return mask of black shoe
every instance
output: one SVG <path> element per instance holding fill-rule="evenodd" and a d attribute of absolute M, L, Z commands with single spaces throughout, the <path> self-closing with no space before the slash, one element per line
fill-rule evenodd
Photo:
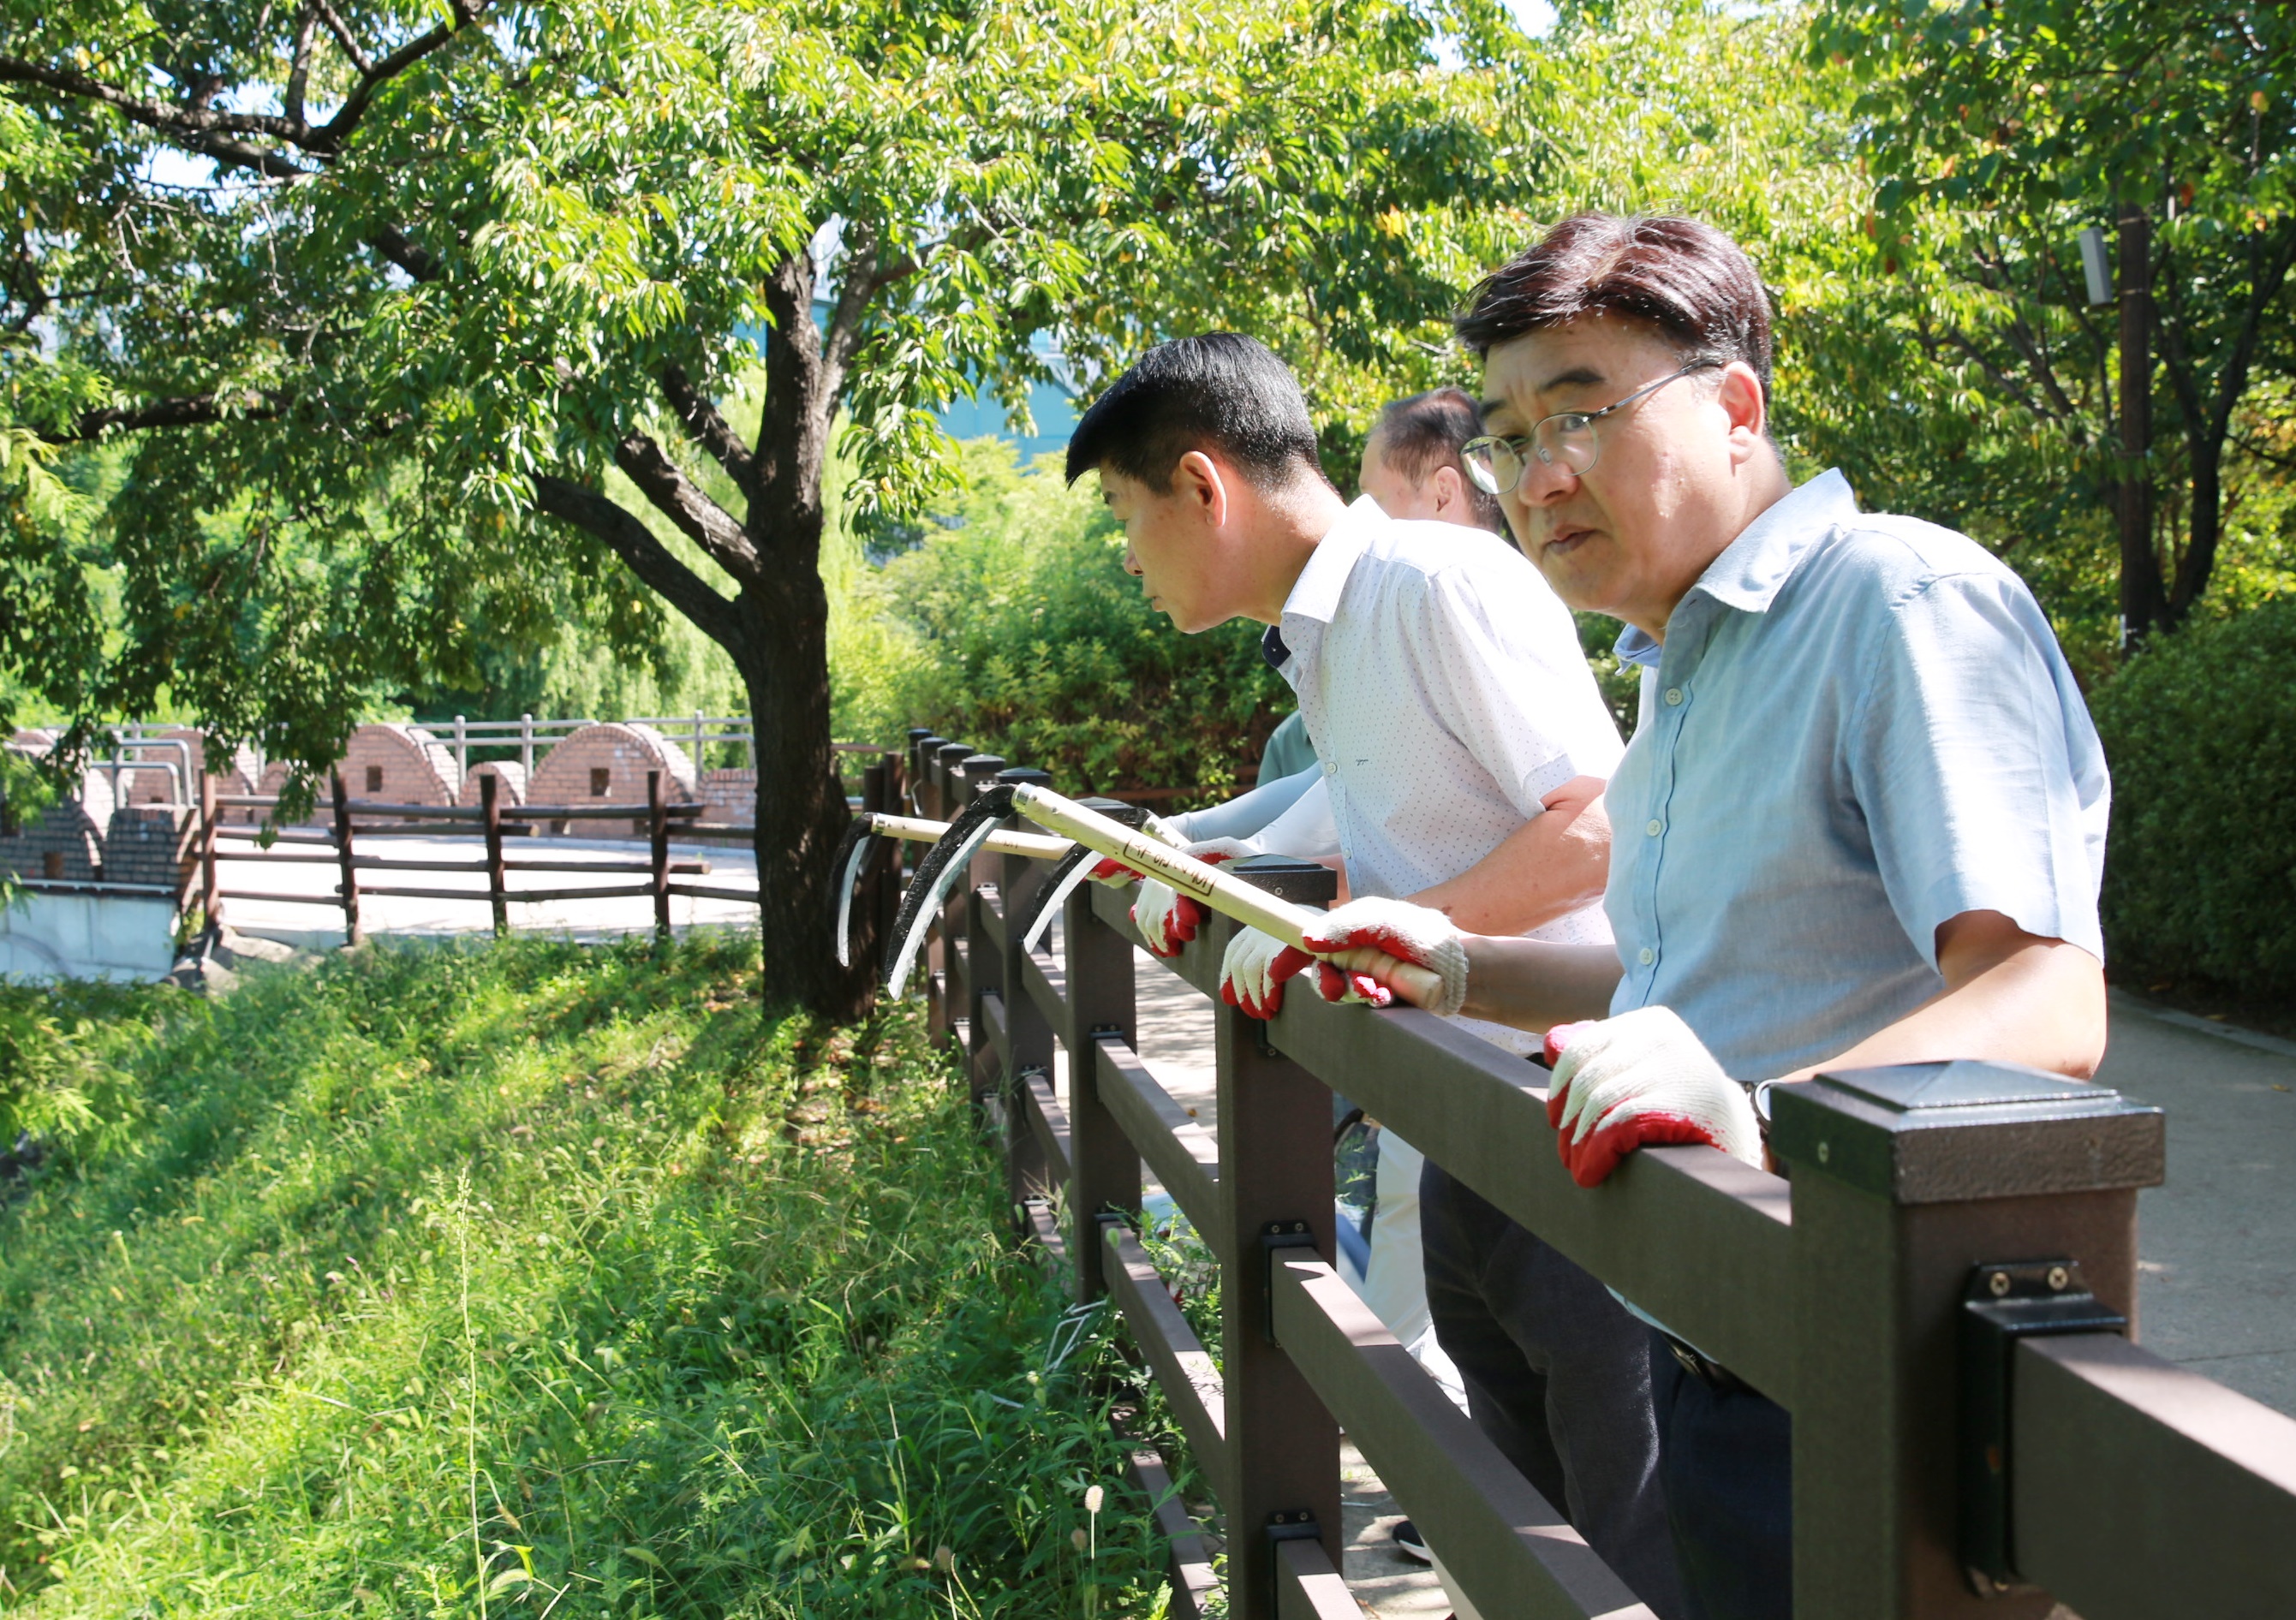
<path fill-rule="evenodd" d="M 1432 1563 L 1431 1555 L 1414 1522 L 1407 1518 L 1396 1525 L 1390 1534 L 1398 1550 L 1408 1557 L 1423 1563 Z"/>

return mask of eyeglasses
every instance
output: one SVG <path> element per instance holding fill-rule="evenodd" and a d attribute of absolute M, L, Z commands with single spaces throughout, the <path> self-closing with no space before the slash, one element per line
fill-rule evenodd
<path fill-rule="evenodd" d="M 1575 477 L 1584 477 L 1598 461 L 1599 445 L 1593 424 L 1622 410 L 1684 376 L 1726 364 L 1718 358 L 1696 360 L 1597 411 L 1562 413 L 1541 419 L 1526 436 L 1481 436 L 1467 441 L 1461 450 L 1469 476 L 1480 488 L 1496 495 L 1515 490 L 1528 467 L 1528 455 L 1534 454 L 1546 465 L 1561 467 Z"/>

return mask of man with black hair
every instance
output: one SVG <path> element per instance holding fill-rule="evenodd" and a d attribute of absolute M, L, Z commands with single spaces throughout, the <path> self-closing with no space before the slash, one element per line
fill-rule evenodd
<path fill-rule="evenodd" d="M 1294 687 L 1322 767 L 1357 913 L 1410 899 L 1457 928 L 1593 945 L 1608 936 L 1592 899 L 1604 881 L 1610 834 L 1600 796 L 1620 746 L 1562 604 L 1519 556 L 1501 545 L 1461 544 L 1456 527 L 1389 519 L 1369 497 L 1346 504 L 1322 475 L 1307 404 L 1288 368 L 1260 343 L 1233 333 L 1160 344 L 1118 380 L 1082 417 L 1068 448 L 1069 478 L 1094 470 L 1127 537 L 1126 567 L 1183 633 L 1247 617 L 1266 626 L 1266 653 Z M 1641 1361 L 1642 1329 L 1597 1283 L 1561 1259 L 1546 1273 L 1556 1422 L 1508 1432 L 1501 1444 L 1605 1559 L 1662 1616 L 1678 1614 L 1678 1586 L 1656 1480 L 1656 1441 L 1646 1379 L 1619 1380 L 1614 1370 Z M 1278 943 L 1247 929 L 1234 934 L 1223 968 L 1223 997 L 1254 1016 L 1272 1016 L 1284 990 Z M 1475 1032 L 1522 1051 L 1519 1036 L 1486 1023 Z M 1468 1383 L 1479 1419 L 1489 1402 Z"/>

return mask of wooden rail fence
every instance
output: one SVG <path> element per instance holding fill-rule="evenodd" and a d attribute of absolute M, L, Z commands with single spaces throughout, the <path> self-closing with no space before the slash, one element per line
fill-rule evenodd
<path fill-rule="evenodd" d="M 1557 1159 L 1538 1069 L 1429 1014 L 1330 1006 L 1298 989 L 1266 1023 L 1218 1002 L 1218 967 L 1231 925 L 1219 917 L 1168 968 L 1212 1000 L 1218 1082 L 1216 1130 L 1193 1120 L 1137 1054 L 1133 930 L 1125 896 L 1089 883 L 1067 901 L 1061 954 L 1022 952 L 1014 929 L 1046 868 L 1021 857 L 982 855 L 940 918 L 926 990 L 933 1026 L 964 1054 L 976 1098 L 1000 1101 L 1013 1203 L 1023 1234 L 1060 1262 L 1079 1298 L 1113 1297 L 1226 1519 L 1225 1612 L 1242 1618 L 1360 1616 L 1341 1576 L 1339 1436 L 1342 1426 L 1488 1620 L 1650 1613 L 1414 1362 L 1333 1270 L 1332 1093 L 1393 1125 L 1455 1176 L 1786 1407 L 1793 1416 L 1794 1603 L 1801 1620 L 2040 1620 L 2059 1600 L 2089 1620 L 2296 1616 L 2296 1421 L 2150 1354 L 2135 1343 L 2136 1191 L 2164 1174 L 2162 1116 L 2110 1090 L 1973 1062 L 1843 1073 L 1775 1094 L 1775 1177 L 1702 1148 L 1643 1150 L 1597 1190 L 1576 1188 Z M 1144 1162 L 1217 1256 L 1222 1275 L 1218 1356 L 1195 1338 L 1137 1238 Z M 1222 1583 L 1152 1449 L 1135 1467 L 1171 1541 L 1176 1614 L 1202 1614 Z M 919 812 L 945 818 L 1005 767 L 1004 760 L 917 732 L 908 764 Z M 1302 904 L 1329 901 L 1331 872 L 1272 859 L 1247 870 Z M 1066 1100 L 1053 1086 L 1056 1045 L 1069 1056 Z"/>
<path fill-rule="evenodd" d="M 508 931 L 512 904 L 643 897 L 652 900 L 655 929 L 668 934 L 672 896 L 755 902 L 757 890 L 693 880 L 709 870 L 704 862 L 670 857 L 670 838 L 751 839 L 754 826 L 702 822 L 703 804 L 668 801 L 662 772 L 649 771 L 644 804 L 503 805 L 495 776 L 479 777 L 480 803 L 473 806 L 425 806 L 350 798 L 340 773 L 331 775 L 327 827 L 275 829 L 267 848 L 258 827 L 224 822 L 220 813 L 233 809 L 275 810 L 277 796 L 220 793 L 213 778 L 202 778 L 192 835 L 197 847 L 197 893 L 206 916 L 217 919 L 231 900 L 313 905 L 341 910 L 349 944 L 362 939 L 361 897 L 400 897 L 486 903 L 496 934 Z M 648 850 L 644 859 L 575 859 L 563 855 L 505 853 L 505 835 L 528 835 L 552 823 L 615 821 L 644 827 Z M 330 863 L 339 873 L 331 891 L 321 893 L 223 886 L 217 863 L 252 860 L 265 866 Z M 481 838 L 482 854 L 475 858 L 379 854 L 369 839 L 424 830 Z M 360 882 L 360 873 L 484 873 L 483 888 Z M 639 881 L 536 888 L 510 887 L 512 871 L 639 877 Z M 865 806 L 890 809 L 890 770 L 882 760 L 863 771 Z"/>

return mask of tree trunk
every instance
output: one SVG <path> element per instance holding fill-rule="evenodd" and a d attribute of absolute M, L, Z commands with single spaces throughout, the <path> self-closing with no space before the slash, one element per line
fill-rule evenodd
<path fill-rule="evenodd" d="M 2192 461 L 2190 481 L 2191 511 L 2189 542 L 2177 567 L 2173 590 L 2165 605 L 2164 626 L 2172 627 L 2181 623 L 2206 590 L 2218 550 L 2222 528 L 2221 438 L 2195 434 L 2188 441 Z"/>
<path fill-rule="evenodd" d="M 760 904 L 762 989 L 768 1001 L 786 997 L 825 1017 L 846 1021 L 866 1012 L 873 979 L 874 954 L 865 950 L 851 970 L 839 966 L 830 943 L 835 901 L 831 859 L 850 820 L 833 753 L 826 655 L 826 594 L 816 570 L 776 570 L 767 580 L 746 586 L 740 601 L 746 655 L 736 659 L 750 699 L 758 766 L 755 852 Z"/>

